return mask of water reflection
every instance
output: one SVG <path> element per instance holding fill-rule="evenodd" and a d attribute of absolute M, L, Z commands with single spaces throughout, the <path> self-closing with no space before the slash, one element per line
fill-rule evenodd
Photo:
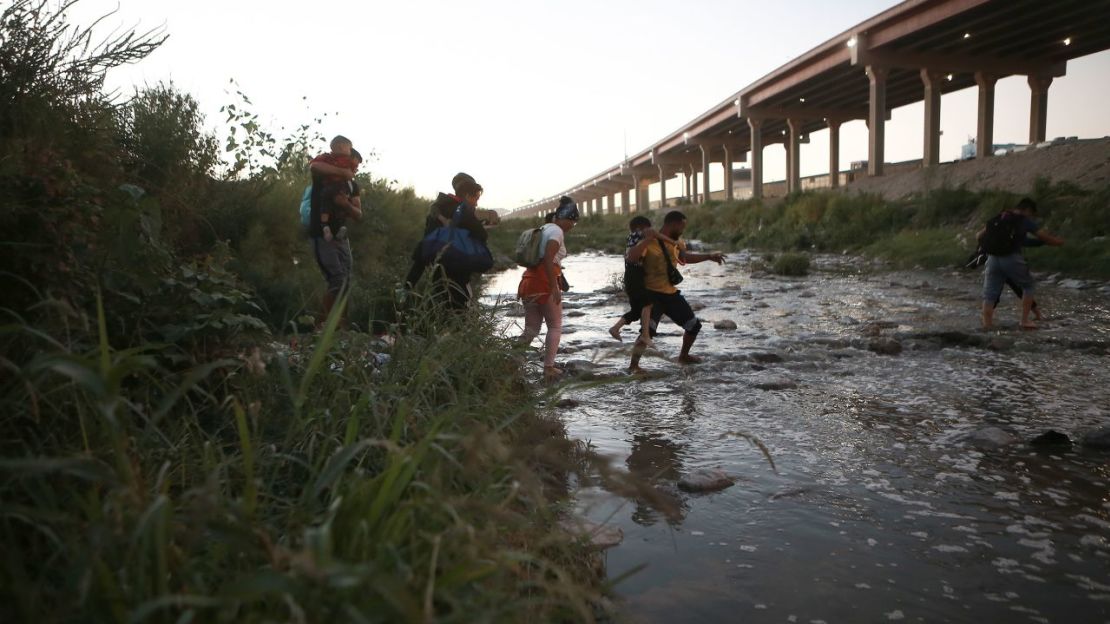
<path fill-rule="evenodd" d="M 662 515 L 671 526 L 680 525 L 688 508 L 686 501 L 674 486 L 681 475 L 683 446 L 657 433 L 640 433 L 633 436 L 631 450 L 625 462 L 631 474 L 653 487 L 652 498 L 638 497 L 634 500 L 635 507 L 631 515 L 632 521 L 643 526 L 650 526 L 656 524 Z"/>

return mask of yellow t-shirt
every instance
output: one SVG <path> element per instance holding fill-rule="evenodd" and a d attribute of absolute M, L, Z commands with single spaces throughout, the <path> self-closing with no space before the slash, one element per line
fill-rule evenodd
<path fill-rule="evenodd" d="M 665 294 L 674 294 L 679 290 L 669 282 L 667 275 L 667 266 L 658 240 L 648 243 L 642 261 L 645 277 L 645 287 L 649 290 Z M 677 246 L 663 241 L 663 244 L 671 255 L 673 265 L 677 267 L 680 252 L 686 251 L 685 241 L 679 240 Z"/>

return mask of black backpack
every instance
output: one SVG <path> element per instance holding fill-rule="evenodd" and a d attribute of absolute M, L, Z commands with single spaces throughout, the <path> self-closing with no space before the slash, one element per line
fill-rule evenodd
<path fill-rule="evenodd" d="M 1004 211 L 987 222 L 985 231 L 980 241 L 982 250 L 988 254 L 1003 256 L 1012 254 L 1018 250 L 1018 246 L 1022 217 L 1015 213 Z"/>

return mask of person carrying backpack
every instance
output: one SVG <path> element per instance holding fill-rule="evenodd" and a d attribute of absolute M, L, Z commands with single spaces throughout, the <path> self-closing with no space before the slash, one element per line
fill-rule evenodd
<path fill-rule="evenodd" d="M 1036 329 L 1037 325 L 1029 319 L 1034 303 L 1034 280 L 1022 253 L 1027 236 L 1031 236 L 1045 244 L 1057 246 L 1062 245 L 1064 241 L 1041 228 L 1032 218 L 1037 206 L 1032 199 L 1024 198 L 1011 209 L 1005 210 L 988 221 L 984 228 L 977 233 L 976 237 L 987 256 L 984 272 L 983 295 L 981 317 L 983 329 L 992 329 L 994 311 L 1005 284 L 1010 281 L 1022 290 L 1020 328 L 1025 329 Z"/>
<path fill-rule="evenodd" d="M 489 219 L 484 211 L 478 211 L 477 206 L 484 189 L 472 176 L 461 172 L 452 179 L 453 194 L 440 193 L 431 206 L 425 221 L 424 239 L 435 231 L 451 224 L 468 232 L 471 239 L 484 245 L 488 238 L 485 221 Z M 472 296 L 469 284 L 471 277 L 471 272 L 433 261 L 426 257 L 423 238 L 414 248 L 411 267 L 405 279 L 405 287 L 412 290 L 428 268 L 434 264 L 436 268 L 437 292 L 444 298 L 451 309 L 460 310 L 466 308 Z"/>
<path fill-rule="evenodd" d="M 525 315 L 525 329 L 517 341 L 524 345 L 530 344 L 538 335 L 542 324 L 547 324 L 544 360 L 544 381 L 554 381 L 563 373 L 555 367 L 555 360 L 562 334 L 562 292 L 566 282 L 561 282 L 562 272 L 562 261 L 566 258 L 565 233 L 575 226 L 580 216 L 577 205 L 571 198 L 564 196 L 554 214 L 553 221 L 542 226 L 540 230 L 539 245 L 542 255 L 537 263 L 526 268 L 518 287 L 518 295 L 524 305 Z"/>

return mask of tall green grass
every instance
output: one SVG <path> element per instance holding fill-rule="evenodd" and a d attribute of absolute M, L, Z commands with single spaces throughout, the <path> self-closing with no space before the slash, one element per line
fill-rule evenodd
<path fill-rule="evenodd" d="M 110 311 L 100 308 L 90 342 L 69 344 L 14 322 L 4 326 L 5 335 L 22 334 L 39 344 L 38 352 L 23 359 L 3 359 L 0 483 L 0 533 L 6 551 L 0 570 L 0 603 L 8 621 L 450 621 L 593 620 L 602 590 L 587 552 L 555 525 L 558 498 L 565 494 L 564 466 L 542 458 L 566 458 L 570 445 L 560 427 L 540 412 L 506 341 L 492 337 L 492 313 L 475 311 L 438 335 L 396 334 L 391 347 L 364 334 L 339 332 L 335 314 L 322 332 L 289 351 L 277 347 L 175 370 L 172 346 L 115 349 L 106 330 Z M 392 356 L 384 367 L 375 363 L 375 350 Z"/>

